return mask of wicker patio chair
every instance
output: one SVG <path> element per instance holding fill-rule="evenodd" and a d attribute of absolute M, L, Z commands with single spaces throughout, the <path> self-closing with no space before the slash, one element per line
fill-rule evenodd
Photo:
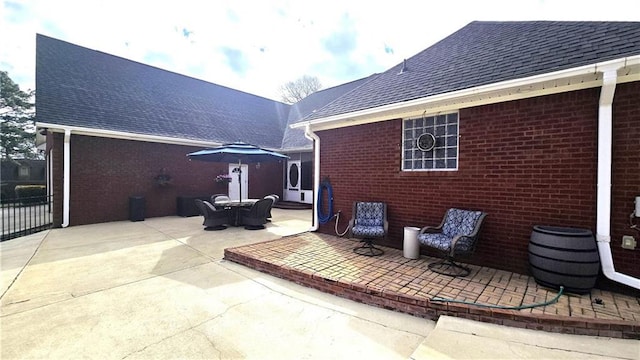
<path fill-rule="evenodd" d="M 270 198 L 273 200 L 272 204 L 267 213 L 267 221 L 271 221 L 272 216 L 271 214 L 271 210 L 275 204 L 279 201 L 279 196 L 275 194 L 269 194 L 271 195 L 267 195 L 263 198 Z"/>
<path fill-rule="evenodd" d="M 226 207 L 225 206 L 217 204 L 216 205 L 216 201 L 230 201 L 230 199 L 228 195 L 226 194 L 215 194 L 210 197 L 210 203 L 217 209 L 223 209 Z"/>
<path fill-rule="evenodd" d="M 267 222 L 267 218 L 268 212 L 271 207 L 273 203 L 273 199 L 269 197 L 256 201 L 251 208 L 247 209 L 239 209 L 240 223 L 245 226 L 245 229 L 252 230 L 263 229 L 265 228 L 264 224 Z"/>
<path fill-rule="evenodd" d="M 203 225 L 205 226 L 205 230 L 221 230 L 226 229 L 225 224 L 229 224 L 229 211 L 225 209 L 217 209 L 210 203 L 206 201 L 199 199 L 194 199 L 196 205 L 204 218 Z"/>

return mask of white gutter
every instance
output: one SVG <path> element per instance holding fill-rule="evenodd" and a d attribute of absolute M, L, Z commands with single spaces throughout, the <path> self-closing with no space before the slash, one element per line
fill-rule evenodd
<path fill-rule="evenodd" d="M 290 128 L 301 128 L 309 125 L 339 127 L 384 120 L 423 114 L 425 110 L 436 107 L 438 111 L 451 110 L 500 102 L 575 90 L 602 86 L 598 75 L 602 68 L 615 66 L 619 68 L 636 66 L 640 64 L 640 55 L 636 55 L 589 65 L 523 78 L 504 81 L 412 100 L 385 105 L 377 107 L 300 122 L 291 125 Z M 634 73 L 617 80 L 618 82 L 637 81 L 639 76 Z M 437 108 L 442 103 L 443 109 Z M 574 83 L 570 82 L 571 78 L 575 79 Z M 484 100 L 479 98 L 485 96 Z"/>
<path fill-rule="evenodd" d="M 61 225 L 64 228 L 69 226 L 70 202 L 70 142 L 71 130 L 67 128 L 64 133 L 63 160 L 63 221 Z"/>
<path fill-rule="evenodd" d="M 314 174 L 313 197 L 313 222 L 312 226 L 308 231 L 315 231 L 319 228 L 318 211 L 318 194 L 320 186 L 320 139 L 311 129 L 308 124 L 305 128 L 305 137 L 313 142 L 314 146 Z"/>
<path fill-rule="evenodd" d="M 312 148 L 308 147 L 290 148 L 289 148 L 278 150 L 273 150 L 284 154 L 293 153 L 308 152 L 312 151 Z"/>
<path fill-rule="evenodd" d="M 61 133 L 67 130 L 73 131 L 74 135 L 79 135 L 100 137 L 136 141 L 140 141 L 167 144 L 193 146 L 212 147 L 224 145 L 220 142 L 203 141 L 152 135 L 141 134 L 110 130 L 96 129 L 83 127 L 71 126 L 40 122 L 36 122 L 36 127 L 40 129 L 46 128 L 48 131 Z M 287 149 L 286 152 L 295 152 L 308 151 L 310 148 L 302 148 L 298 149 Z M 264 149 L 279 152 L 283 152 L 283 150 L 278 148 L 263 147 Z"/>
<path fill-rule="evenodd" d="M 598 156 L 597 201 L 597 217 L 596 238 L 603 274 L 610 279 L 640 290 L 640 279 L 635 278 L 615 271 L 610 244 L 611 238 L 610 234 L 611 214 L 611 184 L 612 162 L 612 104 L 614 96 L 617 78 L 617 71 L 620 66 L 609 66 L 603 70 L 603 81 L 600 98 L 598 121 Z"/>
<path fill-rule="evenodd" d="M 36 128 L 46 128 L 52 132 L 66 132 L 66 130 L 70 130 L 76 135 L 81 135 L 101 137 L 120 139 L 127 140 L 140 141 L 178 145 L 197 146 L 210 147 L 223 145 L 221 143 L 217 142 L 202 141 L 169 137 L 131 133 L 127 132 L 109 130 L 95 129 L 83 127 L 71 126 L 40 122 L 36 122 Z"/>

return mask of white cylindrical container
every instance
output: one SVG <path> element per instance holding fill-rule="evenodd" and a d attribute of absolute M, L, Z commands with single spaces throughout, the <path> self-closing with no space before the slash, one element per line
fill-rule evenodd
<path fill-rule="evenodd" d="M 635 199 L 635 215 L 636 217 L 640 217 L 640 196 L 637 196 Z"/>
<path fill-rule="evenodd" d="M 404 232 L 403 255 L 405 258 L 414 259 L 418 259 L 420 255 L 420 245 L 418 239 L 417 239 L 420 228 L 416 227 L 404 227 Z"/>

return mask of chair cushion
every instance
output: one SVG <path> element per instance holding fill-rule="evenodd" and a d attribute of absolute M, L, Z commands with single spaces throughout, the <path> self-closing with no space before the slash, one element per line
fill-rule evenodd
<path fill-rule="evenodd" d="M 384 204 L 377 202 L 361 202 L 357 203 L 356 207 L 355 226 L 378 226 L 382 227 L 384 223 Z"/>
<path fill-rule="evenodd" d="M 449 249 L 452 238 L 448 236 L 441 233 L 425 233 L 418 236 L 418 241 L 422 244 L 426 246 L 432 247 L 443 251 L 447 251 Z"/>
<path fill-rule="evenodd" d="M 451 244 L 453 237 L 446 235 L 442 233 L 426 233 L 418 235 L 418 239 L 421 244 L 438 249 L 445 252 L 449 252 Z M 473 239 L 462 237 L 456 244 L 455 253 L 468 253 L 472 251 L 473 247 Z"/>
<path fill-rule="evenodd" d="M 359 237 L 382 237 L 385 235 L 384 226 L 370 226 L 356 225 L 351 229 L 352 235 Z"/>
<path fill-rule="evenodd" d="M 464 210 L 452 208 L 448 210 L 442 229 L 442 234 L 452 237 L 459 235 L 470 235 L 475 228 L 476 224 L 482 213 L 481 211 L 476 211 Z"/>

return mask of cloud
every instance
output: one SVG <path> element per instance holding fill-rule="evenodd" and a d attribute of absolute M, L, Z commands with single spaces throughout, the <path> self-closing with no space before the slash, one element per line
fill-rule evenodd
<path fill-rule="evenodd" d="M 20 11 L 24 10 L 23 6 L 20 3 L 12 1 L 6 1 L 5 0 L 4 5 L 9 11 Z"/>
<path fill-rule="evenodd" d="M 332 33 L 322 41 L 324 48 L 332 55 L 340 57 L 346 57 L 357 48 L 357 32 L 354 27 L 353 24 L 349 18 L 348 14 L 344 14 L 340 26 L 340 30 Z"/>
<path fill-rule="evenodd" d="M 235 23 L 239 23 L 240 22 L 240 18 L 237 13 L 233 10 L 231 9 L 227 9 L 226 12 L 226 16 L 228 20 Z"/>
<path fill-rule="evenodd" d="M 143 58 L 143 63 L 150 64 L 157 64 L 154 66 L 165 68 L 169 68 L 173 65 L 173 61 L 172 57 L 168 54 L 161 52 L 152 51 L 145 54 Z M 162 63 L 162 66 L 158 65 Z"/>
<path fill-rule="evenodd" d="M 22 22 L 28 20 L 30 13 L 24 6 L 23 4 L 16 2 L 8 1 L 4 1 L 4 7 L 7 15 L 7 21 L 12 22 Z"/>
<path fill-rule="evenodd" d="M 188 39 L 189 38 L 192 33 L 193 35 L 193 31 L 191 31 L 185 28 L 182 28 L 182 35 L 186 38 Z"/>
<path fill-rule="evenodd" d="M 243 75 L 247 72 L 249 65 L 244 53 L 240 50 L 228 47 L 222 47 L 221 50 L 225 57 L 229 66 L 235 73 L 239 75 Z"/>
<path fill-rule="evenodd" d="M 306 74 L 318 77 L 326 88 L 388 69 L 445 37 L 474 20 L 506 21 L 511 20 L 580 20 L 637 21 L 636 12 L 619 10 L 635 8 L 637 0 L 608 0 L 606 7 L 584 6 L 583 0 L 567 0 L 560 2 L 525 0 L 513 4 L 502 0 L 487 0 L 483 2 L 467 2 L 452 0 L 440 3 L 438 12 L 449 16 L 437 16 L 429 3 L 410 0 L 395 0 L 392 5 L 388 2 L 329 0 L 310 2 L 283 0 L 253 1 L 212 1 L 188 0 L 155 2 L 151 7 L 147 1 L 115 0 L 105 1 L 93 0 L 10 0 L 0 2 L 0 67 L 4 70 L 10 69 L 12 78 L 18 81 L 22 89 L 33 88 L 35 84 L 35 34 L 39 33 L 86 47 L 251 93 L 277 99 L 279 85 Z"/>
<path fill-rule="evenodd" d="M 356 49 L 357 43 L 356 41 L 357 37 L 355 33 L 347 32 L 337 32 L 332 34 L 327 38 L 323 42 L 324 48 L 329 51 L 332 55 L 341 57 L 346 56 Z"/>

